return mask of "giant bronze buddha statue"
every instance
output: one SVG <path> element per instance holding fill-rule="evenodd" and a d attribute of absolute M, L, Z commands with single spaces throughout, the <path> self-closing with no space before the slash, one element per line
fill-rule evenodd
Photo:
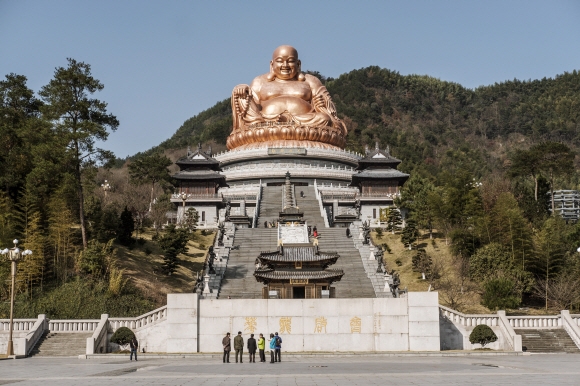
<path fill-rule="evenodd" d="M 263 147 L 299 147 L 344 148 L 347 131 L 345 125 L 337 116 L 335 107 L 327 90 L 317 77 L 301 73 L 301 63 L 295 48 L 286 45 L 278 47 L 274 52 L 270 64 L 270 72 L 256 77 L 250 85 L 239 85 L 234 88 L 231 99 L 233 116 L 233 130 L 227 140 L 228 149 L 240 148 L 245 149 Z"/>

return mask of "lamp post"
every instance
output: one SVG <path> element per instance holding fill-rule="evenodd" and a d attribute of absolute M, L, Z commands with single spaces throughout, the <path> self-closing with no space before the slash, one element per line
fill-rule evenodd
<path fill-rule="evenodd" d="M 183 191 L 182 191 L 179 196 L 181 198 L 183 205 L 182 204 L 183 210 L 183 212 L 181 220 L 181 224 L 183 224 L 185 221 L 185 214 L 186 216 L 185 207 L 186 203 L 187 195 L 188 194 Z"/>
<path fill-rule="evenodd" d="M 105 180 L 103 184 L 101 184 L 101 186 L 104 192 L 104 199 L 106 205 L 106 203 L 108 190 L 109 192 L 112 188 L 110 184 L 109 185 L 108 180 Z"/>
<path fill-rule="evenodd" d="M 11 262 L 11 287 L 10 310 L 10 315 L 9 338 L 7 350 L 7 355 L 10 356 L 14 355 L 13 344 L 13 310 L 14 306 L 15 286 L 15 279 L 17 267 L 17 262 L 21 261 L 25 256 L 33 254 L 29 249 L 22 251 L 17 247 L 18 239 L 13 240 L 14 247 L 10 249 L 6 248 L 0 252 L 3 255 L 8 255 L 8 258 Z"/>

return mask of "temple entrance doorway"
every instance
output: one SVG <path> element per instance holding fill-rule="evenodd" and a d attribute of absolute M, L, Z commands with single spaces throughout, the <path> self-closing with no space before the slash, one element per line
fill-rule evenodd
<path fill-rule="evenodd" d="M 295 299 L 305 299 L 305 287 L 295 286 L 293 288 L 293 292 L 292 292 L 294 300 Z"/>

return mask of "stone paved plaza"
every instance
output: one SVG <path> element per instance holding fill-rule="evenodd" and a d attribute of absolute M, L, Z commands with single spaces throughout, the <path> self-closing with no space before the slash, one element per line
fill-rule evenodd
<path fill-rule="evenodd" d="M 501 384 L 520 385 L 578 385 L 580 381 L 580 356 L 572 354 L 556 355 L 431 357 L 413 356 L 387 357 L 359 356 L 353 357 L 291 358 L 279 364 L 248 363 L 223 365 L 220 360 L 203 358 L 195 359 L 163 359 L 143 358 L 139 362 L 117 359 L 81 360 L 74 358 L 52 359 L 33 358 L 22 360 L 0 360 L 0 385 L 113 385 L 340 385 L 497 385 Z"/>

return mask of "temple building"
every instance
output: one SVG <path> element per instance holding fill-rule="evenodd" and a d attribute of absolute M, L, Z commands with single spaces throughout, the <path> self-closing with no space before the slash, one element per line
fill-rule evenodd
<path fill-rule="evenodd" d="M 282 247 L 275 252 L 261 252 L 256 261 L 257 268 L 254 273 L 255 279 L 265 285 L 262 290 L 262 298 L 276 298 L 289 299 L 304 298 L 308 299 L 315 298 L 335 298 L 335 288 L 331 286 L 333 282 L 339 281 L 344 274 L 343 270 L 326 269 L 327 267 L 336 263 L 340 256 L 334 252 L 325 253 L 320 251 L 314 246 L 297 246 L 295 247 Z"/>
<path fill-rule="evenodd" d="M 199 215 L 199 228 L 220 228 L 210 266 L 215 268 L 204 285 L 203 296 L 218 298 L 261 298 L 275 296 L 280 298 L 363 297 L 383 297 L 394 296 L 382 261 L 377 261 L 374 248 L 362 230 L 381 226 L 380 210 L 392 207 L 409 175 L 397 170 L 401 160 L 391 156 L 388 146 L 383 150 L 377 142 L 374 150 L 362 154 L 346 149 L 347 128 L 338 115 L 330 94 L 319 78 L 301 72 L 297 51 L 291 46 L 280 46 L 274 52 L 268 73 L 257 76 L 249 85 L 239 84 L 232 92 L 232 130 L 227 140 L 228 150 L 217 154 L 199 149 L 176 162 L 181 170 L 174 175 L 180 190 L 173 195 L 178 223 L 182 221 L 188 208 L 194 207 Z M 337 250 L 341 254 L 318 251 Z M 337 269 L 327 269 L 332 264 Z"/>

